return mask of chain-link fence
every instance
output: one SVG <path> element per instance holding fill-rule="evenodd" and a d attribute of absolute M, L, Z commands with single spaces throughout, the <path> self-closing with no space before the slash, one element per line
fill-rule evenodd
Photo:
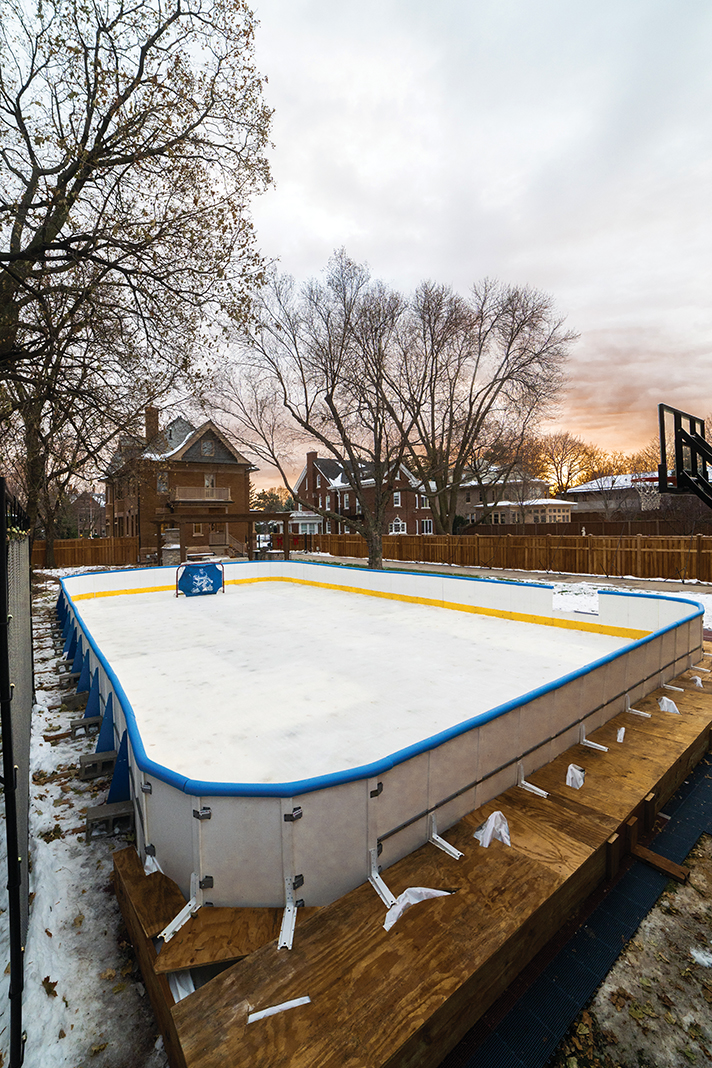
<path fill-rule="evenodd" d="M 29 521 L 14 497 L 7 492 L 5 480 L 0 477 L 0 620 L 0 701 L 2 736 L 2 781 L 5 805 L 8 872 L 8 917 L 10 940 L 10 1068 L 18 1068 L 22 1061 L 22 1021 L 23 949 L 27 935 L 29 902 L 28 877 L 29 757 L 33 693 Z"/>

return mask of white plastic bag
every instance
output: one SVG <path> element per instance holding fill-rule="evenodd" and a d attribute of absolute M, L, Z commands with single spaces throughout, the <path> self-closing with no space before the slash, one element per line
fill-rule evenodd
<path fill-rule="evenodd" d="M 703 689 L 703 682 L 701 677 L 697 675 L 693 675 L 690 680 L 696 688 Z"/>
<path fill-rule="evenodd" d="M 411 887 L 401 893 L 394 904 L 389 908 L 383 925 L 385 930 L 389 931 L 401 916 L 413 905 L 426 900 L 442 896 L 448 896 L 451 892 L 422 887 Z"/>
<path fill-rule="evenodd" d="M 617 732 L 617 743 L 623 743 L 625 736 L 625 727 L 620 727 Z"/>
<path fill-rule="evenodd" d="M 571 763 L 568 768 L 566 780 L 566 785 L 575 789 L 579 789 L 583 787 L 585 778 L 585 770 L 579 766 Z"/>
<path fill-rule="evenodd" d="M 681 714 L 674 701 L 662 695 L 658 700 L 659 707 L 661 711 L 673 713 L 679 715 Z"/>
<path fill-rule="evenodd" d="M 487 848 L 493 839 L 497 839 L 507 846 L 511 846 L 508 824 L 506 819 L 501 811 L 494 811 L 487 819 L 474 833 L 474 836 L 483 847 Z"/>

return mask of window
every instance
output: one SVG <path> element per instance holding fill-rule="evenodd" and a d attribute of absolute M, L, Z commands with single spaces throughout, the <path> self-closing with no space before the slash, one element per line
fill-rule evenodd
<path fill-rule="evenodd" d="M 203 532 L 202 523 L 194 523 L 192 526 L 193 532 L 193 536 L 202 536 Z"/>
<path fill-rule="evenodd" d="M 200 445 L 200 451 L 202 456 L 209 456 L 211 457 L 215 455 L 215 444 L 214 440 L 207 438 L 202 438 Z"/>
<path fill-rule="evenodd" d="M 393 507 L 401 507 L 401 492 L 396 490 L 393 494 Z"/>
<path fill-rule="evenodd" d="M 470 491 L 467 491 L 465 495 L 465 502 L 470 504 L 471 500 L 471 495 Z"/>
<path fill-rule="evenodd" d="M 395 474 L 395 480 L 399 481 L 400 479 L 400 470 L 398 469 Z"/>
<path fill-rule="evenodd" d="M 298 505 L 298 511 L 301 512 L 303 511 L 303 506 L 301 502 L 299 502 Z"/>
<path fill-rule="evenodd" d="M 326 494 L 325 502 L 325 506 L 327 510 L 330 510 L 331 506 L 331 496 L 330 494 Z"/>
<path fill-rule="evenodd" d="M 350 505 L 349 504 L 349 494 L 344 492 L 343 497 L 343 506 L 344 510 L 348 510 Z"/>
<path fill-rule="evenodd" d="M 357 498 L 356 497 L 355 506 L 355 511 L 357 515 L 358 515 L 362 514 L 361 501 Z"/>
<path fill-rule="evenodd" d="M 157 475 L 157 493 L 163 494 L 168 493 L 168 475 L 166 472 L 162 472 Z"/>
<path fill-rule="evenodd" d="M 326 533 L 329 534 L 331 533 L 331 523 L 328 519 L 326 522 Z"/>
<path fill-rule="evenodd" d="M 320 489 L 321 483 L 321 478 L 320 474 L 317 473 L 316 478 L 316 487 Z"/>
<path fill-rule="evenodd" d="M 431 535 L 433 532 L 433 523 L 432 519 L 426 519 L 421 521 L 421 533 L 425 535 Z"/>
<path fill-rule="evenodd" d="M 429 504 L 428 499 L 426 495 L 422 495 L 421 498 L 421 503 L 420 508 L 425 509 L 429 508 Z"/>
<path fill-rule="evenodd" d="M 319 509 L 323 507 L 323 500 L 322 495 L 319 495 L 318 502 Z"/>
<path fill-rule="evenodd" d="M 389 524 L 389 534 L 401 534 L 407 532 L 407 525 L 401 518 L 397 518 Z"/>

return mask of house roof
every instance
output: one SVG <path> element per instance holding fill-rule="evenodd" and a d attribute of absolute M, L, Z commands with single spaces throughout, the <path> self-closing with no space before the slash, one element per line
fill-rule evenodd
<path fill-rule="evenodd" d="M 636 489 L 641 486 L 653 483 L 657 484 L 658 478 L 657 473 L 650 472 L 646 473 L 627 473 L 615 475 L 606 475 L 567 490 L 569 494 L 602 492 L 603 490 Z"/>
<path fill-rule="evenodd" d="M 335 490 L 352 488 L 353 482 L 352 473 L 354 468 L 348 462 L 344 462 L 331 458 L 316 457 L 314 465 L 327 482 L 326 489 Z M 362 485 L 367 486 L 373 485 L 375 481 L 373 475 L 374 463 L 364 461 L 359 464 Z M 419 484 L 410 471 L 401 463 L 398 468 L 413 488 L 417 488 Z M 296 490 L 306 475 L 306 466 L 302 471 L 295 485 Z"/>
<path fill-rule="evenodd" d="M 570 508 L 573 502 L 561 499 L 544 497 L 536 497 L 521 501 L 501 500 L 492 506 L 496 508 L 503 506 L 518 507 L 532 507 L 546 505 L 568 505 Z"/>
<path fill-rule="evenodd" d="M 167 424 L 149 443 L 138 437 L 126 435 L 120 439 L 119 448 L 112 458 L 108 468 L 109 475 L 116 472 L 130 459 L 136 458 L 151 462 L 160 462 L 170 459 L 179 460 L 208 432 L 222 444 L 236 463 L 248 465 L 253 469 L 249 462 L 236 448 L 211 419 L 197 427 L 184 418 L 179 416 Z M 210 458 L 205 458 L 208 463 Z"/>
<path fill-rule="evenodd" d="M 196 432 L 195 426 L 185 419 L 179 416 L 171 422 L 152 439 L 141 453 L 141 458 L 149 460 L 162 460 L 176 454 L 181 448 Z"/>

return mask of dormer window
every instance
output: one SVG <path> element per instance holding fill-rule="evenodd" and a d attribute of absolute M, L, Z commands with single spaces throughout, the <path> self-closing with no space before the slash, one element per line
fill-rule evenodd
<path fill-rule="evenodd" d="M 207 438 L 202 438 L 200 445 L 201 456 L 212 457 L 215 453 L 215 443 L 213 439 Z"/>

